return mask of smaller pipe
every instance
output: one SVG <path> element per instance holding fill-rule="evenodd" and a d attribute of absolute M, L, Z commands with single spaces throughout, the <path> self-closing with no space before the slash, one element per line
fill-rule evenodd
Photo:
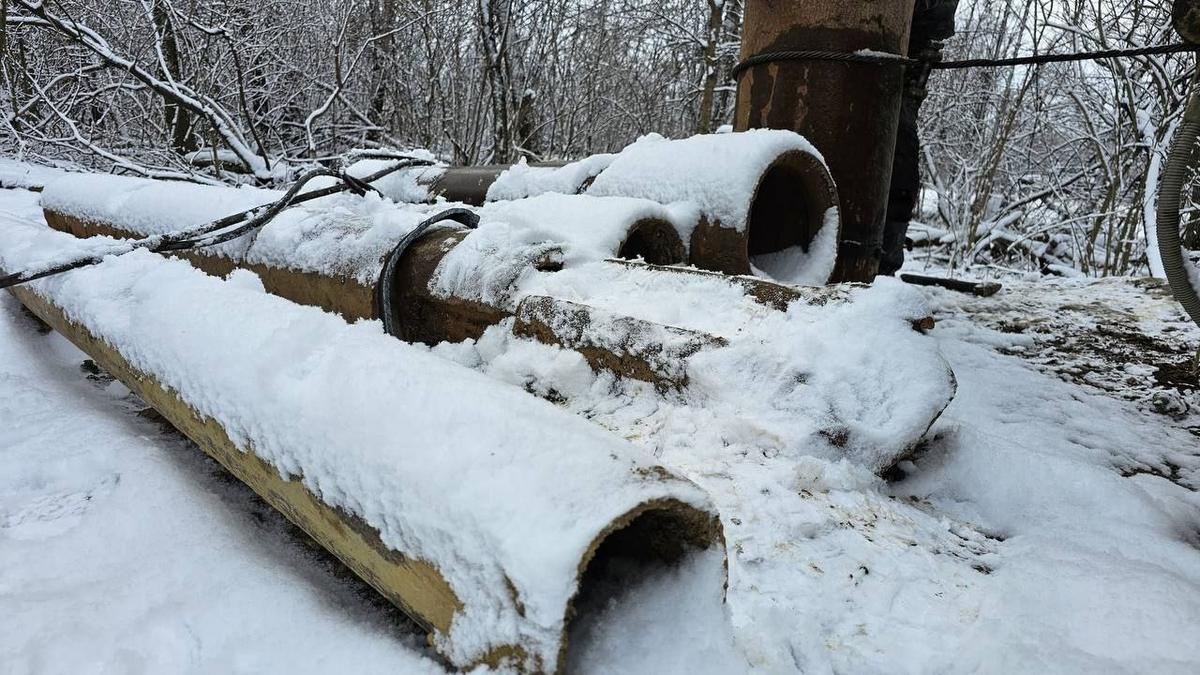
<path fill-rule="evenodd" d="M 474 206 L 481 206 L 488 201 L 488 193 L 490 188 L 504 172 L 510 170 L 513 165 L 483 165 L 479 166 L 448 167 L 437 171 L 417 172 L 417 182 L 427 187 L 430 202 L 440 198 L 453 202 L 459 202 Z M 567 165 L 566 161 L 530 162 L 528 166 L 538 168 L 557 168 Z M 581 183 L 575 191 L 580 192 L 585 184 Z"/>

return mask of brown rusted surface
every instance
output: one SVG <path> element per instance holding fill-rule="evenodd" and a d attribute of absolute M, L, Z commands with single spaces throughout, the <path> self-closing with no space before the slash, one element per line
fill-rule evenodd
<path fill-rule="evenodd" d="M 625 259 L 641 259 L 649 263 L 667 265 L 683 262 L 686 257 L 686 249 L 676 228 L 667 221 L 655 218 L 644 218 L 635 222 L 629 229 L 617 253 L 617 257 Z"/>
<path fill-rule="evenodd" d="M 747 274 L 751 272 L 748 251 L 747 233 L 727 227 L 702 216 L 691 237 L 688 262 L 698 268 L 722 274 L 733 275 Z"/>
<path fill-rule="evenodd" d="M 739 223 L 724 223 L 705 213 L 691 235 L 688 262 L 699 268 L 731 275 L 749 274 L 754 257 L 799 246 L 806 251 L 825 223 L 827 212 L 839 206 L 838 192 L 830 172 L 820 160 L 808 153 L 794 150 L 783 153 L 773 160 L 756 179 L 755 188 Z M 838 216 L 835 212 L 832 216 L 836 228 Z"/>
<path fill-rule="evenodd" d="M 735 129 L 766 128 L 792 129 L 804 135 L 824 153 L 838 187 L 842 209 L 842 240 L 857 243 L 842 246 L 833 281 L 872 281 L 878 267 L 877 246 L 881 241 L 904 75 L 901 66 L 814 60 L 766 63 L 748 69 L 740 76 L 735 114 Z M 849 52 L 865 49 L 905 55 L 913 8 L 912 0 L 812 0 L 804 3 L 787 0 L 746 0 L 741 55 L 743 59 L 768 52 L 806 50 Z"/>
<path fill-rule="evenodd" d="M 507 311 L 476 301 L 450 296 L 442 297 L 431 292 L 429 284 L 443 258 L 468 234 L 464 231 L 450 230 L 436 230 L 420 238 L 412 244 L 397 267 L 394 288 L 390 290 L 404 337 L 410 341 L 436 344 L 443 341 L 456 342 L 468 339 L 478 339 L 487 328 L 498 323 L 511 314 Z"/>
<path fill-rule="evenodd" d="M 728 342 L 723 338 L 699 332 L 614 314 L 585 305 L 546 296 L 531 296 L 521 299 L 512 331 L 516 335 L 567 348 L 580 353 L 594 370 L 607 370 L 620 376 L 650 382 L 660 389 L 679 389 L 687 385 L 687 359 L 701 350 L 726 346 Z"/>

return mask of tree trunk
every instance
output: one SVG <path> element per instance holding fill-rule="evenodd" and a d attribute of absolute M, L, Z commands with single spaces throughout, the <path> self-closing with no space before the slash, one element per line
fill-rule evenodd
<path fill-rule="evenodd" d="M 719 75 L 717 53 L 722 31 L 722 27 L 724 16 L 724 2 L 720 0 L 708 0 L 709 13 L 703 57 L 705 70 L 702 86 L 696 133 L 710 133 L 712 129 L 714 95 Z"/>
<path fill-rule="evenodd" d="M 160 0 L 154 0 L 151 10 L 152 18 L 161 48 L 164 70 L 163 75 L 171 81 L 179 81 L 182 77 L 182 69 L 176 37 L 169 12 Z M 192 133 L 192 124 L 190 112 L 171 100 L 165 100 L 164 105 L 164 116 L 172 150 L 180 154 L 184 154 L 195 150 L 196 146 Z"/>
<path fill-rule="evenodd" d="M 511 0 L 478 0 L 478 16 L 487 82 L 489 87 L 492 118 L 492 163 L 507 163 L 513 159 L 513 137 L 510 123 L 511 73 L 508 50 L 509 46 L 510 12 Z"/>

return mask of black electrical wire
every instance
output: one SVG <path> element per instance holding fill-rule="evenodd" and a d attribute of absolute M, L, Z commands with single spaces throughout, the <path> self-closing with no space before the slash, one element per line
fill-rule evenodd
<path fill-rule="evenodd" d="M 1200 51 L 1200 46 L 1186 43 L 1124 49 L 1113 49 L 1063 54 L 1044 54 L 998 59 L 973 59 L 931 62 L 928 67 L 935 70 L 944 70 L 1025 65 L 1038 65 L 1057 62 L 1067 62 Z M 791 50 L 761 53 L 747 58 L 732 67 L 731 76 L 734 80 L 748 68 L 759 65 L 784 61 L 834 61 L 880 65 L 913 66 L 923 61 L 895 54 L 871 51 L 841 52 L 822 50 Z"/>
<path fill-rule="evenodd" d="M 360 179 L 341 172 L 322 168 L 309 171 L 298 179 L 280 199 L 267 205 L 232 214 L 208 223 L 182 231 L 143 238 L 129 242 L 127 248 L 105 255 L 123 255 L 139 249 L 147 249 L 154 252 L 167 252 L 214 245 L 235 239 L 261 227 L 288 207 L 346 191 L 361 195 L 369 189 L 378 192 L 370 183 L 405 168 L 433 165 L 432 161 L 411 157 L 400 157 L 396 163 Z M 59 274 L 103 262 L 103 257 L 89 256 L 40 270 L 27 270 L 0 277 L 0 289 Z M 298 191 L 311 180 L 323 176 L 328 176 L 340 180 L 336 184 L 302 193 Z"/>
<path fill-rule="evenodd" d="M 455 207 L 440 212 L 421 222 L 401 239 L 387 256 L 375 290 L 376 305 L 379 309 L 379 317 L 386 333 L 400 339 L 405 339 L 402 330 L 402 323 L 398 319 L 395 305 L 394 280 L 399 263 L 406 250 L 433 225 L 447 221 L 457 222 L 469 229 L 476 229 L 479 219 L 478 215 L 469 209 Z"/>

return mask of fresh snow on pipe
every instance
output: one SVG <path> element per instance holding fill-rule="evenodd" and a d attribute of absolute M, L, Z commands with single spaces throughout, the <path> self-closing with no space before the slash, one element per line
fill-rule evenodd
<path fill-rule="evenodd" d="M 646 135 L 620 151 L 610 165 L 596 177 L 586 193 L 597 196 L 616 195 L 647 198 L 664 204 L 682 201 L 690 202 L 711 220 L 720 222 L 722 226 L 745 232 L 750 204 L 760 179 L 767 168 L 780 154 L 792 150 L 804 152 L 824 163 L 823 156 L 804 137 L 792 131 L 760 129 L 727 134 L 705 134 L 672 141 L 657 134 Z"/>
<path fill-rule="evenodd" d="M 653 458 L 605 431 L 554 406 L 385 335 L 376 321 L 348 325 L 338 317 L 266 294 L 254 274 L 238 270 L 225 282 L 205 275 L 183 262 L 140 251 L 32 284 L 32 289 L 63 307 L 68 316 L 117 349 L 138 369 L 153 374 L 201 414 L 217 420 L 240 447 L 250 447 L 284 476 L 296 476 L 326 503 L 362 517 L 391 549 L 434 563 L 464 604 L 449 633 L 436 636 L 439 647 L 456 663 L 470 663 L 498 645 L 521 644 L 546 664 L 555 664 L 567 604 L 574 591 L 581 556 L 604 525 L 648 499 L 674 498 L 702 509 L 711 508 L 707 496 L 691 483 L 656 476 Z M 30 251 L 71 248 L 80 240 L 35 223 L 8 222 L 0 246 L 0 266 L 10 269 L 26 265 Z M 488 509 L 480 509 L 480 495 L 487 495 Z"/>
<path fill-rule="evenodd" d="M 580 190 L 589 179 L 593 178 L 609 166 L 615 158 L 616 154 L 598 154 L 558 167 L 530 166 L 524 158 L 501 173 L 488 189 L 486 197 L 489 201 L 522 199 L 549 193 L 574 194 Z"/>
<path fill-rule="evenodd" d="M 340 193 L 287 209 L 260 230 L 240 256 L 242 261 L 354 279 L 367 286 L 373 286 L 378 279 L 387 255 L 401 239 L 421 222 L 450 205 L 446 204 L 396 204 L 373 193 L 361 197 L 348 193 Z M 437 227 L 459 227 L 456 223 L 448 222 Z"/>
<path fill-rule="evenodd" d="M 42 204 L 45 208 L 70 214 L 96 222 L 120 224 L 143 235 L 162 234 L 196 226 L 277 200 L 284 192 L 247 187 L 236 188 L 92 173 L 67 174 L 47 185 L 42 195 Z"/>
<path fill-rule="evenodd" d="M 431 202 L 434 198 L 430 193 L 427 186 L 439 177 L 445 170 L 445 165 L 437 165 L 401 169 L 376 180 L 371 185 L 388 198 L 398 202 L 419 203 Z M 363 159 L 350 164 L 345 172 L 357 178 L 364 178 L 395 164 L 397 159 Z M 435 160 L 434 156 L 427 151 L 412 151 L 407 153 L 418 159 Z M 332 182 L 331 178 L 325 180 Z"/>
<path fill-rule="evenodd" d="M 564 265 L 615 257 L 634 223 L 643 219 L 658 219 L 673 227 L 680 236 L 686 250 L 688 241 L 698 219 L 698 213 L 686 205 L 665 206 L 657 202 L 635 198 L 548 193 L 519 200 L 488 203 L 479 209 L 480 228 L 490 227 L 496 221 L 507 225 L 507 235 L 517 248 L 542 242 L 562 243 Z"/>
<path fill-rule="evenodd" d="M 404 235 L 425 219 L 449 205 L 396 204 L 371 192 L 361 197 L 343 192 L 287 208 L 259 230 L 223 244 L 203 249 L 205 254 L 223 256 L 239 262 L 256 263 L 354 279 L 369 286 L 377 280 L 386 255 Z M 42 203 L 46 208 L 145 236 L 183 230 L 279 199 L 284 193 L 250 188 L 218 187 L 93 174 L 77 174 L 50 184 L 43 194 Z M 321 177 L 308 183 L 308 190 L 333 184 L 334 178 Z M 379 169 L 373 165 L 363 168 L 363 176 Z M 378 161 L 362 160 L 356 166 Z"/>

